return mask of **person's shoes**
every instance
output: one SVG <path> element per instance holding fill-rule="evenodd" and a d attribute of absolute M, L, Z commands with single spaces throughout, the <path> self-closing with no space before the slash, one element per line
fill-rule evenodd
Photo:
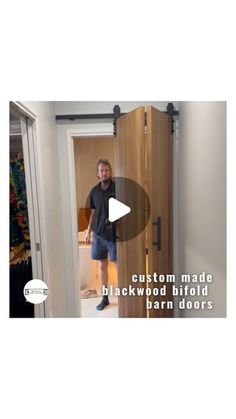
<path fill-rule="evenodd" d="M 97 297 L 97 290 L 95 289 L 85 289 L 87 290 L 82 290 L 81 293 L 81 298 L 93 298 Z"/>
<path fill-rule="evenodd" d="M 109 300 L 107 296 L 103 296 L 102 300 L 101 301 L 96 307 L 97 310 L 103 310 L 108 304 L 109 306 Z"/>

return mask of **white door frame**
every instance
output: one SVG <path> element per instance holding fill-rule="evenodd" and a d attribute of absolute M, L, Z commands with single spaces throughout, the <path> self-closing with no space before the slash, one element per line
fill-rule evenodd
<path fill-rule="evenodd" d="M 80 286 L 80 278 L 78 278 L 78 247 L 77 228 L 78 230 L 77 221 L 77 211 L 76 188 L 75 168 L 74 157 L 74 139 L 81 137 L 96 137 L 113 136 L 113 123 L 99 123 L 97 124 L 80 124 L 82 125 L 75 128 L 70 128 L 66 130 L 67 149 L 68 167 L 69 188 L 70 204 L 69 202 L 70 207 L 71 227 L 73 255 L 72 254 L 73 262 L 73 272 L 75 292 L 78 297 L 76 300 L 78 305 L 77 309 L 78 317 L 81 317 L 81 311 Z"/>
<path fill-rule="evenodd" d="M 36 143 L 37 128 L 36 124 L 37 116 L 24 107 L 20 102 L 11 102 L 11 105 L 14 111 L 18 114 L 21 121 L 23 154 L 24 158 L 25 174 L 28 214 L 29 221 L 31 254 L 33 279 L 42 279 L 47 283 L 45 276 L 44 278 L 45 269 L 43 269 L 45 259 L 43 257 L 45 247 L 44 244 L 45 244 L 41 229 L 40 214 L 42 213 L 40 210 L 40 204 L 37 171 L 38 163 L 37 158 L 37 154 L 35 150 L 36 146 L 35 141 Z M 46 300 L 44 303 L 34 305 L 34 313 L 35 317 L 46 317 Z"/>

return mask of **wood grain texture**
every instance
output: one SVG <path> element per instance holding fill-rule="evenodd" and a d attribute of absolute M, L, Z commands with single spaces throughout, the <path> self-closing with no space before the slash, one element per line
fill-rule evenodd
<path fill-rule="evenodd" d="M 148 248 L 147 267 L 148 274 L 155 272 L 159 275 L 173 273 L 172 226 L 172 199 L 173 189 L 172 185 L 173 169 L 173 151 L 171 131 L 171 120 L 166 114 L 152 107 L 147 107 L 146 157 L 146 178 L 147 192 L 149 196 L 151 204 L 151 216 L 147 228 L 147 244 Z M 155 309 L 149 310 L 149 317 L 173 317 L 173 311 L 169 309 L 164 308 L 162 309 Z M 157 217 L 161 217 L 161 250 L 157 250 L 156 245 L 153 245 L 157 238 L 156 226 L 152 224 L 156 222 Z M 170 292 L 171 284 L 166 284 L 167 288 L 167 297 L 159 298 L 155 297 L 150 299 L 153 304 L 154 299 L 160 301 L 166 300 L 171 301 L 173 300 Z M 149 287 L 157 286 L 156 282 Z M 161 286 L 166 285 L 162 283 Z"/>
<path fill-rule="evenodd" d="M 136 182 L 144 188 L 145 184 L 144 174 L 145 172 L 145 163 L 144 154 L 145 150 L 144 131 L 144 126 L 145 108 L 141 107 L 121 117 L 117 121 L 117 135 L 114 139 L 115 147 L 115 168 L 117 176 L 128 178 Z M 132 274 L 137 273 L 145 273 L 146 267 L 146 258 L 145 254 L 146 242 L 146 237 L 145 230 L 136 237 L 127 241 L 117 243 L 118 249 L 118 287 L 127 287 L 130 285 L 138 287 L 143 285 L 132 283 L 131 278 Z M 119 317 L 146 317 L 146 298 L 134 296 L 121 296 L 119 299 Z M 123 188 L 120 184 L 121 191 L 117 191 L 117 198 L 125 203 L 126 188 L 124 183 Z M 118 237 L 119 235 L 119 227 L 118 229 Z"/>

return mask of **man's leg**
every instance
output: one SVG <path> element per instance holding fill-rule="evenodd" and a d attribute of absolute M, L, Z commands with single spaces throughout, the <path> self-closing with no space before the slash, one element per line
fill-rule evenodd
<path fill-rule="evenodd" d="M 104 287 L 107 288 L 108 286 L 108 260 L 106 259 L 99 261 L 100 265 L 100 273 L 101 291 Z M 103 295 L 101 302 L 96 306 L 97 310 L 103 310 L 109 303 L 108 295 Z"/>
<path fill-rule="evenodd" d="M 104 285 L 107 289 L 108 283 L 108 259 L 104 259 L 99 261 L 100 265 L 100 276 L 101 286 L 103 286 Z"/>

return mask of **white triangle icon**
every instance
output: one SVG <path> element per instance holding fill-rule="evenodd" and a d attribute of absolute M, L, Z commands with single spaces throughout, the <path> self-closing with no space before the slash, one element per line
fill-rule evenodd
<path fill-rule="evenodd" d="M 131 208 L 114 198 L 110 198 L 109 201 L 109 213 L 108 217 L 110 222 L 113 222 L 117 220 L 122 217 L 131 212 Z"/>

